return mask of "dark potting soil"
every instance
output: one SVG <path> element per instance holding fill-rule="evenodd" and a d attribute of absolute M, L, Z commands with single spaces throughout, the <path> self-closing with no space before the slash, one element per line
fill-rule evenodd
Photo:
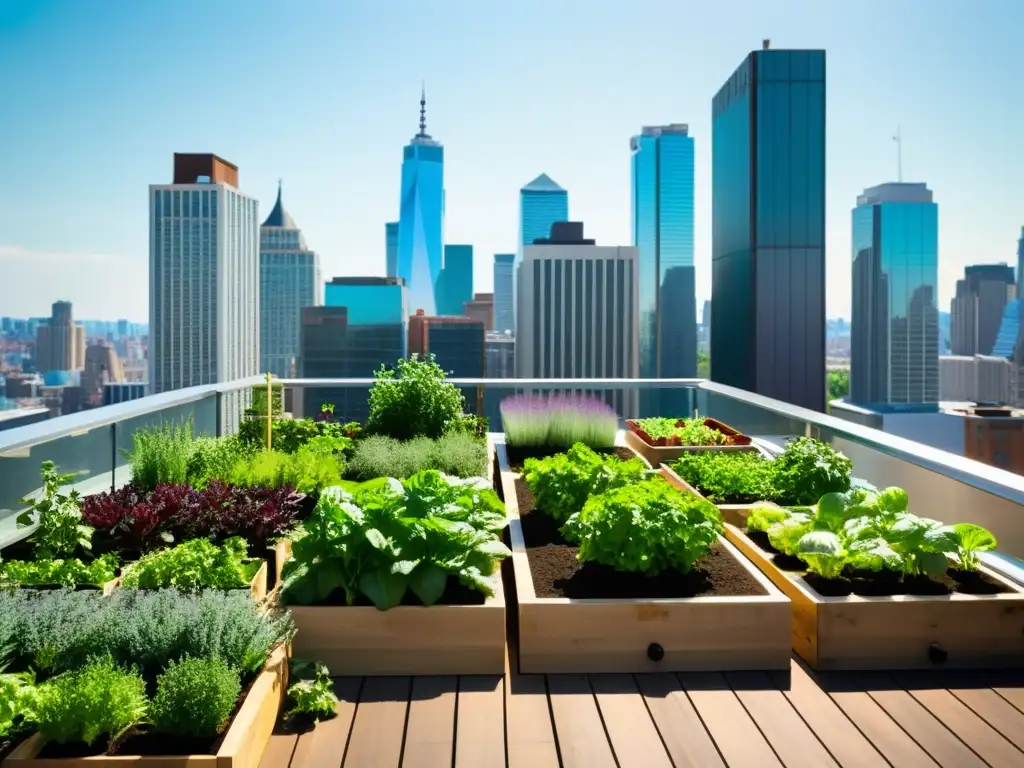
<path fill-rule="evenodd" d="M 522 447 L 506 445 L 511 472 L 522 472 L 524 462 L 528 458 L 544 458 L 566 452 L 567 448 L 556 448 L 548 446 L 540 447 Z M 628 447 L 617 446 L 606 449 L 594 449 L 597 454 L 613 455 L 623 460 L 637 458 L 638 454 Z"/>
<path fill-rule="evenodd" d="M 981 572 L 971 572 L 950 568 L 943 577 L 906 576 L 890 571 L 881 572 L 849 570 L 839 579 L 826 579 L 816 574 L 807 572 L 807 567 L 799 558 L 783 554 L 772 547 L 765 532 L 747 532 L 747 536 L 764 552 L 771 555 L 773 564 L 783 571 L 801 573 L 808 585 L 824 597 L 843 597 L 853 595 L 865 597 L 884 597 L 898 595 L 927 596 L 943 596 L 955 593 L 974 595 L 990 595 L 1011 592 L 1007 587 Z"/>
<path fill-rule="evenodd" d="M 686 575 L 672 569 L 653 577 L 637 573 L 619 572 L 609 566 L 593 563 L 580 563 L 577 559 L 578 548 L 564 539 L 558 529 L 559 525 L 544 513 L 533 509 L 532 495 L 521 478 L 516 479 L 517 498 L 520 504 L 520 520 L 537 597 L 564 597 L 578 599 L 643 599 L 765 595 L 766 591 L 725 547 L 716 542 Z"/>
<path fill-rule="evenodd" d="M 504 503 L 505 502 L 503 486 L 501 479 L 501 472 L 496 450 L 493 457 L 492 482 L 492 486 L 500 500 Z"/>

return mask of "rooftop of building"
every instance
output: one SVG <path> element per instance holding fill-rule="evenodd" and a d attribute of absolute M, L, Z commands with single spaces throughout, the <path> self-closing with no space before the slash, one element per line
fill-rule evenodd
<path fill-rule="evenodd" d="M 288 229 L 299 229 L 294 221 L 284 208 L 282 200 L 282 183 L 279 179 L 276 201 L 270 213 L 262 225 L 262 227 L 272 227 Z"/>
<path fill-rule="evenodd" d="M 558 184 L 545 173 L 542 173 L 526 185 L 521 188 L 521 192 L 556 193 L 564 193 L 567 191 Z"/>
<path fill-rule="evenodd" d="M 882 204 L 887 203 L 933 203 L 933 194 L 925 182 L 889 182 L 867 188 L 857 199 L 857 206 Z"/>

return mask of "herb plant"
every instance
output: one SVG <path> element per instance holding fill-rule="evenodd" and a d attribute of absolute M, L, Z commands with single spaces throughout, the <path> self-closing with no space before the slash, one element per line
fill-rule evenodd
<path fill-rule="evenodd" d="M 151 705 L 152 721 L 156 731 L 177 736 L 201 738 L 214 736 L 220 733 L 228 723 L 241 692 L 241 682 L 238 672 L 217 658 L 185 658 L 177 662 L 172 660 L 165 671 L 157 678 L 155 695 Z"/>
<path fill-rule="evenodd" d="M 590 497 L 581 511 L 569 518 L 563 529 L 566 536 L 579 542 L 578 559 L 583 562 L 592 561 L 626 572 L 638 572 L 653 576 L 670 568 L 685 573 L 705 554 L 723 529 L 720 513 L 714 505 L 699 496 L 679 491 L 658 475 L 635 484 L 612 489 Z"/>
<path fill-rule="evenodd" d="M 728 445 L 733 442 L 731 437 L 705 423 L 705 419 L 698 415 L 692 418 L 681 419 L 669 418 L 656 418 L 640 419 L 635 422 L 636 426 L 644 431 L 650 439 L 656 442 L 663 440 L 669 445 L 688 446 L 711 446 Z"/>
<path fill-rule="evenodd" d="M 115 666 L 113 660 L 108 657 L 91 662 L 80 669 L 67 672 L 41 685 L 38 691 L 37 713 L 38 730 L 43 739 L 61 744 L 80 742 L 91 745 L 104 736 L 112 742 L 129 728 L 144 720 L 147 712 L 146 684 L 138 672 L 121 669 Z"/>
<path fill-rule="evenodd" d="M 296 681 L 288 688 L 287 697 L 289 708 L 284 717 L 302 717 L 311 719 L 315 723 L 333 717 L 336 713 L 337 699 L 333 692 L 333 686 L 328 669 L 324 664 L 292 658 L 291 663 L 291 678 Z"/>
<path fill-rule="evenodd" d="M 737 451 L 719 452 L 705 451 L 684 454 L 670 466 L 682 479 L 701 492 L 712 503 L 746 503 L 775 498 L 775 491 L 772 480 L 772 463 L 757 452 Z"/>
<path fill-rule="evenodd" d="M 237 486 L 250 487 L 289 488 L 305 494 L 318 494 L 325 488 L 336 485 L 340 479 L 342 466 L 341 456 L 307 445 L 290 454 L 275 450 L 258 452 L 237 462 L 227 478 L 219 478 Z"/>
<path fill-rule="evenodd" d="M 420 437 L 407 441 L 401 441 L 381 435 L 370 436 L 358 442 L 353 456 L 346 468 L 346 477 L 364 482 L 379 477 L 407 478 L 422 470 L 433 469 L 459 477 L 477 477 L 485 474 L 487 462 L 487 451 L 486 444 L 470 434 L 453 432 L 436 439 Z"/>
<path fill-rule="evenodd" d="M 131 472 L 132 482 L 138 487 L 146 491 L 153 490 L 158 484 L 169 483 L 184 484 L 188 481 L 189 464 L 195 449 L 196 440 L 193 436 L 193 424 L 191 418 L 181 424 L 165 423 L 153 429 L 142 429 L 135 432 L 132 437 L 133 445 L 132 451 L 127 454 Z"/>
<path fill-rule="evenodd" d="M 464 397 L 458 388 L 445 381 L 446 373 L 436 362 L 433 354 L 422 358 L 414 354 L 410 359 L 399 359 L 394 369 L 383 366 L 375 373 L 376 380 L 369 393 L 369 414 L 366 426 L 367 432 L 405 439 L 421 436 L 436 438 L 443 434 L 447 424 L 462 415 L 465 403 Z"/>
<path fill-rule="evenodd" d="M 213 479 L 226 477 L 236 463 L 253 452 L 252 448 L 245 444 L 238 435 L 217 438 L 209 437 L 199 437 L 192 444 L 187 467 L 186 478 L 189 485 L 197 489 L 204 489 Z"/>
<path fill-rule="evenodd" d="M 172 548 L 151 552 L 124 569 L 120 585 L 125 588 L 155 589 L 169 587 L 192 591 L 199 588 L 236 589 L 247 588 L 261 564 L 247 558 L 247 549 L 245 541 L 239 537 L 234 537 L 219 546 L 206 539 L 196 539 L 184 542 Z"/>
<path fill-rule="evenodd" d="M 593 448 L 608 448 L 614 445 L 618 427 L 618 417 L 615 411 L 601 399 L 592 396 L 520 394 L 505 398 L 500 405 L 503 427 L 507 444 L 516 447 L 543 447 L 568 448 L 577 443 L 582 443 Z"/>
<path fill-rule="evenodd" d="M 42 558 L 59 558 L 71 556 L 79 549 L 91 550 L 92 528 L 82 523 L 81 514 L 81 497 L 75 489 L 65 494 L 61 489 L 74 478 L 74 474 L 60 475 L 56 470 L 56 465 L 51 461 L 44 461 L 41 465 L 43 486 L 41 495 L 37 498 L 29 497 L 21 499 L 19 503 L 31 505 L 17 516 L 17 526 L 23 527 L 39 524 L 29 540 L 34 546 L 36 555 Z"/>
<path fill-rule="evenodd" d="M 85 586 L 100 587 L 116 578 L 118 559 L 116 555 L 107 554 L 87 562 L 76 558 L 66 559 L 52 559 L 38 558 L 32 561 L 8 561 L 0 564 L 0 587 L 44 587 L 61 586 L 74 587 Z"/>
<path fill-rule="evenodd" d="M 610 489 L 630 485 L 642 481 L 647 467 L 639 458 L 623 461 L 617 457 L 597 454 L 581 442 L 570 448 L 568 452 L 541 459 L 529 458 L 524 462 L 524 479 L 533 494 L 536 507 L 558 522 L 563 522 L 581 510 L 589 497 Z"/>
<path fill-rule="evenodd" d="M 506 523 L 505 509 L 486 480 L 475 478 L 460 480 L 429 469 L 404 480 L 370 481 L 351 493 L 338 486 L 322 493 L 315 511 L 293 540 L 293 558 L 284 565 L 282 598 L 287 602 L 305 605 L 325 602 L 336 589 L 344 590 L 347 604 L 352 605 L 362 595 L 383 611 L 400 604 L 410 589 L 425 606 L 436 603 L 443 595 L 450 577 L 490 597 L 494 594 L 493 576 L 498 560 L 511 554 L 499 538 Z"/>
<path fill-rule="evenodd" d="M 851 482 L 852 462 L 841 453 L 836 451 L 826 443 L 809 437 L 800 437 L 788 443 L 784 451 L 773 460 L 773 484 L 775 491 L 775 500 L 785 504 L 800 505 L 815 504 L 824 494 L 849 491 Z"/>

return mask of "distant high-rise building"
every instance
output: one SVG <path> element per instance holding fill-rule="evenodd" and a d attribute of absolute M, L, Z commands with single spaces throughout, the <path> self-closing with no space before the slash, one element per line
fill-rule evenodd
<path fill-rule="evenodd" d="M 518 272 L 518 307 L 519 327 L 516 337 L 516 374 L 523 378 L 637 378 L 639 365 L 638 340 L 637 248 L 597 246 L 592 239 L 584 239 L 582 222 L 563 222 L 552 225 L 551 236 L 524 247 L 524 256 Z M 622 415 L 635 415 L 638 404 L 634 392 L 609 392 L 610 399 Z"/>
<path fill-rule="evenodd" d="M 673 124 L 645 128 L 631 139 L 632 164 L 632 242 L 638 253 L 639 345 L 639 378 L 692 378 L 696 376 L 697 334 L 694 259 L 694 142 L 685 124 Z M 685 413 L 687 405 L 684 391 L 650 390 L 641 393 L 639 416 Z"/>
<path fill-rule="evenodd" d="M 515 340 L 513 335 L 509 332 L 494 331 L 486 333 L 485 344 L 486 364 L 485 369 L 487 378 L 515 378 Z"/>
<path fill-rule="evenodd" d="M 701 316 L 701 324 L 706 328 L 710 328 L 711 322 L 711 300 L 704 300 Z"/>
<path fill-rule="evenodd" d="M 515 276 L 515 272 L 522 260 L 524 246 L 532 244 L 537 239 L 547 238 L 556 222 L 569 221 L 568 192 L 551 179 L 545 172 L 520 189 L 519 242 L 513 276 L 513 313 L 518 312 L 518 302 L 516 295 L 518 288 L 518 280 Z M 513 332 L 516 318 L 514 317 Z"/>
<path fill-rule="evenodd" d="M 109 383 L 120 383 L 125 380 L 121 363 L 112 346 L 107 342 L 96 342 L 88 345 L 85 350 L 84 369 L 81 378 L 81 384 L 87 399 L 98 404 L 102 402 L 104 386 Z"/>
<path fill-rule="evenodd" d="M 149 186 L 150 213 L 149 392 L 154 394 L 186 387 L 226 381 L 257 375 L 259 368 L 259 306 L 260 302 L 258 201 L 238 191 L 238 167 L 212 154 L 175 154 L 173 184 Z M 236 430 L 247 392 L 226 394 L 221 426 L 228 434 Z"/>
<path fill-rule="evenodd" d="M 141 382 L 119 382 L 117 383 L 108 383 L 103 386 L 103 406 L 110 405 L 142 398 L 146 395 L 146 384 Z"/>
<path fill-rule="evenodd" d="M 391 277 L 396 277 L 398 270 L 399 227 L 399 222 L 387 222 L 385 226 L 386 258 L 386 276 Z"/>
<path fill-rule="evenodd" d="M 437 315 L 456 316 L 462 314 L 464 303 L 473 300 L 473 245 L 453 245 L 445 244 L 444 249 L 444 262 L 437 289 Z"/>
<path fill-rule="evenodd" d="M 126 319 L 119 319 L 117 322 L 117 335 L 119 339 L 127 338 L 130 334 L 130 322 Z"/>
<path fill-rule="evenodd" d="M 1015 298 L 1016 292 L 1014 269 L 1006 263 L 970 266 L 965 269 L 965 279 L 957 281 L 956 293 L 951 302 L 950 332 L 951 354 L 955 356 L 991 355 L 999 330 L 1003 312 L 1008 302 Z"/>
<path fill-rule="evenodd" d="M 279 182 L 276 203 L 260 229 L 260 372 L 268 372 L 280 378 L 293 377 L 296 373 L 300 347 L 301 311 L 303 307 L 319 305 L 322 285 L 318 255 L 307 247 L 303 234 L 283 206 L 281 187 Z"/>
<path fill-rule="evenodd" d="M 494 297 L 494 327 L 496 331 L 503 333 L 513 331 L 515 314 L 513 300 L 514 292 L 513 287 L 514 279 L 515 253 L 509 254 L 495 254 L 493 269 Z"/>
<path fill-rule="evenodd" d="M 463 308 L 462 315 L 478 320 L 484 324 L 485 330 L 490 331 L 494 330 L 494 293 L 475 293 L 472 300 L 464 303 Z"/>
<path fill-rule="evenodd" d="M 433 353 L 436 362 L 450 378 L 485 378 L 485 326 L 480 320 L 466 317 L 428 317 L 424 315 L 414 315 L 409 318 L 408 354 L 416 354 L 422 357 Z M 476 387 L 460 387 L 465 398 L 467 413 L 481 413 L 483 409 L 483 390 Z"/>
<path fill-rule="evenodd" d="M 426 133 L 425 92 L 421 94 L 419 131 L 404 149 L 398 239 L 397 276 L 404 279 L 410 308 L 421 309 L 428 315 L 436 315 L 436 291 L 442 268 L 444 198 L 443 175 L 444 153 L 443 146 Z"/>
<path fill-rule="evenodd" d="M 850 402 L 866 406 L 908 406 L 935 405 L 939 400 L 939 341 L 937 300 L 938 265 L 938 207 L 931 192 L 924 183 L 889 183 L 866 189 L 852 212 L 853 290 L 851 341 Z"/>
<path fill-rule="evenodd" d="M 72 304 L 66 300 L 53 303 L 51 317 L 43 324 L 38 325 L 35 332 L 36 338 L 36 368 L 41 373 L 83 370 L 85 363 L 85 354 L 86 338 L 84 326 L 75 324 L 72 311 Z"/>
<path fill-rule="evenodd" d="M 825 407 L 825 52 L 821 50 L 771 50 L 767 48 L 750 53 L 713 99 L 712 174 L 712 295 L 711 376 L 714 381 L 820 411 Z"/>

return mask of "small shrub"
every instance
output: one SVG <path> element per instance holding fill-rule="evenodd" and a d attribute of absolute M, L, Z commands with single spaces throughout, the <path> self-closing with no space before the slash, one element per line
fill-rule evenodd
<path fill-rule="evenodd" d="M 421 359 L 415 354 L 409 359 L 399 359 L 395 370 L 382 366 L 375 374 L 376 381 L 369 392 L 369 416 L 366 426 L 367 432 L 403 439 L 421 436 L 436 438 L 442 435 L 447 424 L 461 415 L 465 404 L 464 397 L 457 387 L 445 381 L 446 373 L 436 363 L 433 354 Z"/>
<path fill-rule="evenodd" d="M 463 433 L 473 435 L 485 441 L 489 430 L 489 419 L 485 417 L 468 414 L 463 414 L 448 422 L 445 428 L 445 433 Z"/>
<path fill-rule="evenodd" d="M 465 478 L 472 477 L 480 477 L 486 475 L 487 459 L 487 444 L 479 439 L 475 434 L 454 432 L 445 435 L 436 441 L 433 447 L 432 468 L 447 474 Z"/>
<path fill-rule="evenodd" d="M 194 488 L 202 490 L 214 479 L 226 477 L 238 460 L 244 458 L 252 452 L 236 435 L 222 438 L 200 437 L 194 442 L 187 469 L 187 482 Z"/>
<path fill-rule="evenodd" d="M 477 477 L 485 474 L 487 458 L 486 444 L 467 433 L 449 433 L 436 440 L 424 437 L 403 441 L 380 435 L 370 436 L 360 441 L 356 446 L 353 457 L 347 466 L 346 477 L 364 482 L 379 477 L 407 478 L 423 470 L 434 469 L 450 475 L 461 477 Z"/>
<path fill-rule="evenodd" d="M 62 744 L 80 742 L 91 745 L 103 736 L 112 741 L 147 715 L 146 684 L 137 671 L 118 669 L 110 657 L 88 663 L 83 669 L 67 672 L 41 685 L 38 692 L 37 713 L 38 729 L 44 740 Z"/>
<path fill-rule="evenodd" d="M 152 704 L 152 722 L 156 731 L 173 735 L 199 738 L 216 736 L 228 723 L 241 692 L 241 684 L 238 672 L 219 659 L 185 658 L 178 662 L 171 661 L 165 672 L 157 678 L 156 691 Z"/>
<path fill-rule="evenodd" d="M 152 491 L 159 483 L 185 484 L 188 479 L 189 464 L 193 453 L 196 440 L 193 436 L 192 419 L 180 424 L 165 423 L 151 430 L 143 429 L 136 432 L 132 435 L 133 448 L 128 457 L 133 484 L 144 491 Z"/>

